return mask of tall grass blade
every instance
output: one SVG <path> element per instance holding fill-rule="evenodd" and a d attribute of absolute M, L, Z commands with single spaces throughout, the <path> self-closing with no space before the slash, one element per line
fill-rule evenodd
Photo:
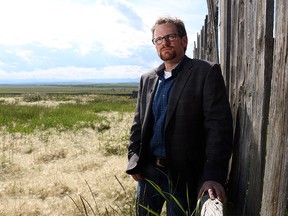
<path fill-rule="evenodd" d="M 186 215 L 186 213 L 183 207 L 177 199 L 176 197 L 171 194 L 169 194 L 173 200 L 174 200 L 177 205 L 181 210 L 182 211 L 184 216 Z"/>
<path fill-rule="evenodd" d="M 167 201 L 170 201 L 168 199 L 162 190 L 157 184 L 150 180 L 145 178 L 146 181 L 153 186 L 162 197 Z"/>
<path fill-rule="evenodd" d="M 82 196 L 80 195 L 81 200 L 84 205 L 83 207 L 84 207 L 86 215 L 88 216 L 88 211 L 87 213 L 86 204 L 85 206 L 84 201 L 87 203 L 92 212 L 94 216 L 96 216 L 96 215 L 92 207 L 88 201 Z"/>
<path fill-rule="evenodd" d="M 188 183 L 186 183 L 186 196 L 188 207 L 188 211 L 189 209 L 188 215 L 191 215 L 190 210 L 190 205 L 189 196 Z"/>
<path fill-rule="evenodd" d="M 105 207 L 105 211 L 107 216 L 109 216 L 109 212 L 107 208 L 108 207 Z"/>
<path fill-rule="evenodd" d="M 110 205 L 109 204 L 110 207 L 113 211 L 113 215 L 115 215 L 115 211 L 118 215 L 119 214 L 117 210 L 113 207 Z"/>
<path fill-rule="evenodd" d="M 195 211 L 195 216 L 201 216 L 201 202 L 204 195 L 204 192 L 203 192 L 200 197 L 197 201 L 196 208 L 193 212 L 192 215 Z"/>
<path fill-rule="evenodd" d="M 148 209 L 150 208 L 143 205 L 139 204 L 139 206 L 143 208 L 149 212 L 156 216 L 160 216 L 158 213 L 150 209 Z"/>
<path fill-rule="evenodd" d="M 88 187 L 93 198 L 96 209 L 98 213 L 99 215 L 100 213 L 100 211 L 97 204 L 95 196 L 89 184 L 85 178 L 85 181 Z"/>
<path fill-rule="evenodd" d="M 186 214 L 185 210 L 181 204 L 177 199 L 176 197 L 169 193 L 163 192 L 159 185 L 158 185 L 152 181 L 148 179 L 145 179 L 148 183 L 152 185 L 157 191 L 166 201 L 166 202 L 170 202 L 170 198 L 169 200 L 168 197 L 164 194 L 166 194 L 172 198 L 177 205 L 181 210 L 182 211 L 184 216 L 186 216 Z M 187 200 L 189 201 L 188 191 L 187 189 Z M 146 207 L 145 208 L 146 210 L 150 209 Z"/>
<path fill-rule="evenodd" d="M 81 202 L 86 216 L 88 216 L 88 214 L 85 203 L 84 202 L 83 198 L 80 194 L 80 200 Z"/>
<path fill-rule="evenodd" d="M 116 205 L 117 207 L 122 214 L 123 215 L 125 215 L 125 213 L 122 209 L 117 203 Z M 115 210 L 117 213 L 119 212 Z"/>
<path fill-rule="evenodd" d="M 84 215 L 81 209 L 77 204 L 75 200 L 68 194 L 67 195 L 72 201 L 77 208 L 79 212 L 80 213 L 82 214 L 80 215 Z"/>
<path fill-rule="evenodd" d="M 118 183 L 119 183 L 125 194 L 127 197 L 127 194 L 125 188 L 116 175 L 113 176 L 116 178 L 116 179 Z"/>

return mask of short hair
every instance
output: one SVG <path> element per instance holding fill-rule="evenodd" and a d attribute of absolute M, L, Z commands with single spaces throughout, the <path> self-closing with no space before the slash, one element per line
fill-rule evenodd
<path fill-rule="evenodd" d="M 151 30 L 152 32 L 152 37 L 154 36 L 154 32 L 158 24 L 159 25 L 167 23 L 170 23 L 175 25 L 177 30 L 178 35 L 181 37 L 187 36 L 187 34 L 184 23 L 183 21 L 177 18 L 167 17 L 162 17 L 158 18 Z"/>

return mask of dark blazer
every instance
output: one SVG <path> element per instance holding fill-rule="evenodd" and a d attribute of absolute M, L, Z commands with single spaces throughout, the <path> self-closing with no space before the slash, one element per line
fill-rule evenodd
<path fill-rule="evenodd" d="M 232 137 L 233 132 L 232 127 L 232 120 L 229 102 L 226 93 L 225 86 L 221 72 L 220 66 L 206 61 L 191 59 L 185 56 L 179 67 L 179 71 L 169 98 L 164 130 L 164 135 L 167 161 L 169 170 L 171 172 L 174 179 L 181 179 L 196 184 L 200 184 L 208 180 L 213 180 L 218 182 L 224 184 L 227 176 L 229 159 L 231 155 Z M 149 151 L 148 149 L 151 136 L 152 122 L 151 106 L 158 79 L 156 69 L 141 76 L 136 110 L 133 125 L 132 123 L 128 157 L 129 161 L 127 171 L 128 174 L 132 174 L 141 173 L 141 170 L 149 158 Z"/>

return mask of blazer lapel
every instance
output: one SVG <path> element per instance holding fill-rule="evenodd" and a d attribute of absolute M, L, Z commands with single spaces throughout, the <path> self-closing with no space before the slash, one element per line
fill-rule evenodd
<path fill-rule="evenodd" d="M 169 97 L 168 108 L 166 117 L 165 126 L 164 130 L 165 130 L 170 121 L 173 114 L 176 108 L 180 97 L 185 86 L 186 85 L 190 75 L 192 72 L 191 67 L 192 69 L 192 61 L 188 61 L 188 63 L 183 62 L 183 69 L 180 71 L 179 72 L 175 81 L 174 86 L 171 93 Z"/>
<path fill-rule="evenodd" d="M 152 110 L 150 109 L 152 104 L 155 92 L 157 87 L 158 77 L 156 73 L 150 76 L 152 77 L 149 79 L 148 90 L 149 91 L 148 94 L 147 102 L 148 101 L 147 107 L 148 109 L 146 110 Z"/>
<path fill-rule="evenodd" d="M 147 92 L 147 99 L 146 110 L 144 119 L 143 124 L 143 130 L 148 125 L 149 117 L 151 116 L 152 108 L 151 108 L 152 106 L 154 95 L 157 87 L 158 77 L 156 73 L 151 75 L 150 75 L 148 83 Z M 143 134 L 145 134 L 144 132 Z"/>

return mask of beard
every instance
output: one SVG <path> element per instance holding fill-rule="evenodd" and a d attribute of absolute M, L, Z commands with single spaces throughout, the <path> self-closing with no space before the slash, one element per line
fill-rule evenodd
<path fill-rule="evenodd" d="M 173 60 L 177 55 L 176 51 L 173 49 L 169 50 L 163 50 L 165 51 L 160 50 L 159 55 L 160 58 L 164 61 L 166 61 Z"/>

